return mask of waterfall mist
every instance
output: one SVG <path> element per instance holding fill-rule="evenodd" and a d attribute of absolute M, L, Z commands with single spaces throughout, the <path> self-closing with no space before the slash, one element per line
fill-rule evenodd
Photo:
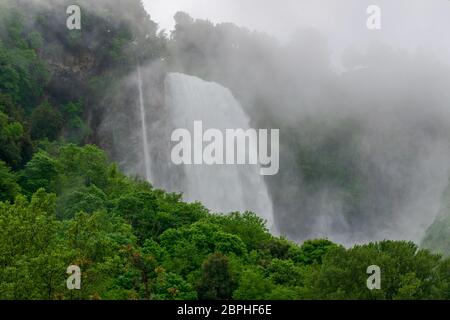
<path fill-rule="evenodd" d="M 143 144 L 149 148 L 153 184 L 158 187 L 183 193 L 188 201 L 199 200 L 214 211 L 224 211 L 249 209 L 266 218 L 272 216 L 279 233 L 297 241 L 324 236 L 343 245 L 388 239 L 400 239 L 420 242 L 427 228 L 434 220 L 441 205 L 441 197 L 449 182 L 450 162 L 450 93 L 450 68 L 446 53 L 450 47 L 438 41 L 439 27 L 449 24 L 443 13 L 448 3 L 432 4 L 422 16 L 420 1 L 410 1 L 410 11 L 399 10 L 406 1 L 395 4 L 382 0 L 383 28 L 379 31 L 369 31 L 366 26 L 366 7 L 371 3 L 350 0 L 328 6 L 333 1 L 321 0 L 327 7 L 326 12 L 337 15 L 329 21 L 318 16 L 321 10 L 309 1 L 316 14 L 289 27 L 291 37 L 281 40 L 228 23 L 216 24 L 180 13 L 175 16 L 176 27 L 167 42 L 168 55 L 163 70 L 155 71 L 155 65 L 142 66 L 142 83 L 148 142 L 144 142 L 138 109 L 134 100 L 138 95 L 135 74 L 124 80 L 123 92 L 130 92 L 131 99 L 115 97 L 123 103 L 122 110 L 106 117 L 103 128 L 107 131 L 109 126 L 124 128 L 123 134 L 115 133 L 116 157 L 128 173 L 147 177 Z M 191 128 L 194 120 L 202 120 L 212 127 L 222 127 L 280 128 L 280 171 L 278 175 L 252 181 L 249 177 L 250 172 L 207 172 L 218 168 L 186 168 L 172 164 L 170 158 L 170 134 L 176 127 Z M 404 33 L 409 21 L 414 21 L 415 36 Z M 259 207 L 270 199 L 272 215 Z M 285 22 L 275 17 L 264 30 Z M 267 0 L 267 4 L 257 3 L 266 9 L 280 4 Z M 202 182 L 214 175 L 219 176 L 221 182 Z M 397 30 L 396 18 L 403 22 Z M 251 189 L 253 194 L 240 194 Z M 304 9 L 303 17 L 311 11 Z M 419 15 L 425 19 L 416 21 Z"/>
<path fill-rule="evenodd" d="M 438 214 L 442 195 L 449 181 L 450 157 L 450 114 L 448 108 L 450 101 L 450 64 L 432 50 L 436 47 L 420 47 L 420 43 L 429 44 L 436 35 L 430 31 L 415 40 L 417 47 L 403 47 L 399 41 L 392 41 L 392 24 L 385 24 L 381 31 L 368 30 L 365 23 L 367 17 L 364 4 L 348 1 L 358 8 L 343 6 L 337 13 L 348 8 L 350 14 L 359 15 L 360 20 L 350 20 L 360 28 L 354 43 L 336 42 L 340 36 L 326 29 L 306 27 L 298 29 L 289 40 L 283 43 L 265 34 L 250 31 L 228 23 L 215 24 L 209 21 L 195 19 L 182 12 L 175 16 L 176 25 L 170 45 L 173 69 L 219 83 L 229 88 L 240 102 L 251 120 L 253 128 L 280 128 L 280 173 L 266 180 L 273 203 L 275 220 L 281 234 L 297 241 L 320 237 L 324 237 L 346 245 L 386 239 L 400 239 L 420 242 L 426 230 Z M 392 17 L 391 6 L 385 5 L 382 11 Z M 439 13 L 436 24 L 446 24 Z M 441 5 L 428 12 L 431 18 Z M 419 22 L 425 27 L 433 18 Z"/>

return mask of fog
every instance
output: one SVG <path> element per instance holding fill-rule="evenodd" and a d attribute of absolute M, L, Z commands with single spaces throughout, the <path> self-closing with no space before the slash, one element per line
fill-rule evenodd
<path fill-rule="evenodd" d="M 411 50 L 419 48 L 430 50 L 435 54 L 450 61 L 450 42 L 445 35 L 450 28 L 450 2 L 446 0 L 380 0 L 376 1 L 362 0 L 214 0 L 143 0 L 144 5 L 154 21 L 158 23 L 160 28 L 170 31 L 174 29 L 175 23 L 173 17 L 178 10 L 185 12 L 197 19 L 206 19 L 216 23 L 231 22 L 249 29 L 264 32 L 277 38 L 284 42 L 289 41 L 297 30 L 307 28 L 315 28 L 327 35 L 327 41 L 335 54 L 349 47 L 365 48 L 376 39 L 396 47 Z M 367 16 L 366 11 L 368 5 L 379 5 L 382 11 L 382 30 L 375 32 L 367 30 L 366 25 Z"/>
<path fill-rule="evenodd" d="M 173 60 L 172 69 L 218 82 L 230 88 L 246 108 L 256 127 L 281 128 L 280 175 L 265 178 L 271 192 L 278 229 L 289 238 L 300 241 L 308 238 L 325 237 L 346 244 L 386 239 L 404 239 L 419 242 L 441 207 L 441 196 L 448 183 L 450 164 L 450 116 L 448 108 L 450 101 L 449 42 L 443 41 L 442 35 L 450 26 L 450 3 L 446 1 L 378 1 L 382 15 L 381 30 L 368 30 L 366 25 L 368 1 L 238 1 L 207 1 L 186 1 L 178 7 L 210 21 L 195 20 L 183 15 L 177 17 L 178 25 L 172 35 L 171 55 Z M 159 15 L 172 11 L 172 5 L 162 10 L 163 2 L 146 6 L 152 17 L 152 6 Z M 247 29 L 238 29 L 221 21 L 234 21 Z"/>

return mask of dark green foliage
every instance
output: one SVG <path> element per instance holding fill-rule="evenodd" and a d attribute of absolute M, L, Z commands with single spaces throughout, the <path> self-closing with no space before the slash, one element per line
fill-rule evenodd
<path fill-rule="evenodd" d="M 79 102 L 75 103 L 74 102 L 70 102 L 60 108 L 65 122 L 63 135 L 66 141 L 74 143 L 83 143 L 87 137 L 91 132 L 89 128 L 82 119 L 84 111 L 84 107 L 83 103 Z"/>
<path fill-rule="evenodd" d="M 16 168 L 20 166 L 22 162 L 23 150 L 26 139 L 23 127 L 21 123 L 15 121 L 11 121 L 7 115 L 1 112 L 0 113 L 0 143 L 2 147 L 0 151 L 0 159 L 5 161 L 10 165 Z"/>
<path fill-rule="evenodd" d="M 44 92 L 44 85 L 49 81 L 49 74 L 44 62 L 39 58 L 36 50 L 42 45 L 41 36 L 35 32 L 28 34 L 25 29 L 23 18 L 18 11 L 4 11 L 0 20 L 0 29 L 4 31 L 0 33 L 0 93 L 8 94 L 13 98 L 15 102 L 25 107 L 28 111 L 40 101 Z"/>
<path fill-rule="evenodd" d="M 443 262 L 439 256 L 424 250 L 419 250 L 417 246 L 412 243 L 405 242 L 383 241 L 383 242 L 360 246 L 347 250 L 341 247 L 334 248 L 324 257 L 322 265 L 308 280 L 312 297 L 322 299 L 431 299 L 444 297 L 445 293 L 442 289 L 443 282 L 441 281 L 439 272 L 436 271 L 436 266 Z M 371 265 L 378 265 L 381 269 L 381 290 L 367 290 L 366 283 L 367 275 L 366 268 Z"/>
<path fill-rule="evenodd" d="M 12 201 L 20 193 L 21 189 L 17 182 L 17 177 L 11 170 L 4 162 L 0 160 L 0 201 Z"/>
<path fill-rule="evenodd" d="M 294 261 L 307 265 L 315 263 L 322 263 L 322 258 L 332 249 L 336 248 L 337 245 L 328 240 L 322 239 L 315 240 L 309 240 L 303 243 L 301 247 L 291 246 L 289 254 Z"/>
<path fill-rule="evenodd" d="M 106 205 L 107 197 L 105 193 L 94 185 L 91 185 L 87 187 L 84 186 L 77 189 L 65 192 L 59 199 L 58 204 L 58 216 L 65 218 L 72 218 L 79 212 L 92 213 L 99 210 L 106 210 Z"/>
<path fill-rule="evenodd" d="M 21 184 L 23 189 L 30 195 L 37 191 L 38 189 L 42 188 L 49 192 L 56 192 L 56 180 L 58 173 L 57 164 L 55 160 L 51 158 L 49 154 L 41 150 L 34 154 L 33 158 L 27 163 L 24 169 L 21 173 Z"/>
<path fill-rule="evenodd" d="M 55 108 L 48 103 L 43 103 L 34 109 L 31 115 L 30 121 L 31 131 L 31 136 L 34 140 L 38 140 L 46 138 L 50 140 L 54 140 L 58 137 L 63 126 L 63 118 L 60 112 Z"/>
<path fill-rule="evenodd" d="M 234 276 L 230 268 L 229 262 L 227 257 L 219 253 L 215 253 L 208 257 L 202 266 L 201 277 L 197 289 L 199 298 L 205 300 L 227 300 L 232 298 L 232 294 L 236 287 Z"/>
<path fill-rule="evenodd" d="M 240 237 L 247 247 L 248 250 L 252 250 L 258 248 L 260 244 L 270 239 L 270 234 L 265 226 L 265 222 L 254 213 L 250 212 L 240 213 L 236 212 L 226 216 L 211 216 L 210 219 L 215 223 L 221 225 L 222 229 L 227 232 L 236 234 Z"/>

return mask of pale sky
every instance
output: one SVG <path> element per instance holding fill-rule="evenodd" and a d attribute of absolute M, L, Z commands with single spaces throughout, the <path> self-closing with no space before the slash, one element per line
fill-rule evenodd
<path fill-rule="evenodd" d="M 364 49 L 371 41 L 380 40 L 396 47 L 411 50 L 419 48 L 424 48 L 445 59 L 450 62 L 450 0 L 444 0 L 143 0 L 145 6 L 154 21 L 158 23 L 162 29 L 172 30 L 174 25 L 173 16 L 178 11 L 185 11 L 194 18 L 208 19 L 213 22 L 233 22 L 240 26 L 244 26 L 252 30 L 262 31 L 274 36 L 283 41 L 288 40 L 291 34 L 300 28 L 313 27 L 323 31 L 327 36 L 331 50 L 340 51 L 350 46 Z M 366 8 L 373 4 L 378 5 L 382 11 L 382 29 L 378 31 L 369 31 L 366 26 L 367 17 Z"/>

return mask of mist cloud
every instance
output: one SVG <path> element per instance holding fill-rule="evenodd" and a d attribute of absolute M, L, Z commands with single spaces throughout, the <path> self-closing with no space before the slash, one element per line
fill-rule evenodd
<path fill-rule="evenodd" d="M 288 41 L 282 41 L 225 24 L 214 25 L 205 21 L 189 22 L 177 26 L 171 53 L 174 69 L 219 82 L 228 87 L 237 95 L 257 127 L 281 128 L 280 175 L 266 178 L 272 195 L 278 229 L 292 239 L 302 240 L 314 237 L 326 237 L 345 244 L 386 239 L 406 239 L 418 242 L 439 211 L 441 196 L 448 183 L 450 164 L 450 125 L 449 102 L 450 69 L 447 58 L 442 53 L 449 49 L 439 41 L 434 31 L 443 21 L 442 8 L 446 3 L 432 4 L 433 10 L 425 10 L 420 19 L 413 19 L 425 5 L 421 2 L 396 2 L 390 6 L 386 1 L 380 4 L 384 13 L 382 29 L 379 33 L 366 29 L 365 3 L 350 1 L 348 6 L 339 6 L 334 2 L 316 16 L 308 17 L 317 23 L 297 29 L 303 22 L 285 28 L 294 31 Z M 349 32 L 338 33 L 346 27 L 338 24 L 333 31 L 334 19 L 322 23 L 321 17 L 334 8 L 345 15 L 355 15 L 344 23 Z M 268 1 L 268 7 L 261 4 L 263 11 L 271 8 Z M 343 17 L 337 14 L 335 20 Z"/>

